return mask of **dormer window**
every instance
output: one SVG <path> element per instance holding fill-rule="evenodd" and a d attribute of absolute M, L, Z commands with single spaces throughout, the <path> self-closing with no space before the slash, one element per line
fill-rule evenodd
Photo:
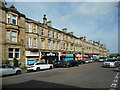
<path fill-rule="evenodd" d="M 7 14 L 7 22 L 8 24 L 13 23 L 11 24 L 17 25 L 17 15 L 11 14 Z"/>
<path fill-rule="evenodd" d="M 10 14 L 7 14 L 7 23 L 10 24 Z"/>
<path fill-rule="evenodd" d="M 12 14 L 12 24 L 17 25 L 17 16 Z"/>
<path fill-rule="evenodd" d="M 44 29 L 41 29 L 41 35 L 44 36 Z"/>
<path fill-rule="evenodd" d="M 37 33 L 37 25 L 33 25 L 33 32 L 36 33 Z"/>

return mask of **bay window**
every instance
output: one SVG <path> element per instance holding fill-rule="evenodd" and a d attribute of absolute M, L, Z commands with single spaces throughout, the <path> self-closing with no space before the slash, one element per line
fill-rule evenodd
<path fill-rule="evenodd" d="M 63 35 L 63 40 L 65 40 L 65 35 Z"/>
<path fill-rule="evenodd" d="M 53 49 L 55 49 L 55 42 L 53 42 Z"/>
<path fill-rule="evenodd" d="M 51 42 L 49 40 L 49 49 L 51 49 Z"/>
<path fill-rule="evenodd" d="M 13 51 L 14 49 L 13 48 L 9 48 L 9 59 L 13 59 Z"/>
<path fill-rule="evenodd" d="M 59 43 L 57 43 L 57 50 L 59 50 Z"/>
<path fill-rule="evenodd" d="M 13 60 L 14 58 L 19 59 L 20 59 L 20 49 L 18 48 L 10 48 L 8 49 L 9 57 L 8 56 L 9 60 Z"/>
<path fill-rule="evenodd" d="M 29 48 L 32 48 L 32 38 L 30 36 L 29 41 Z"/>
<path fill-rule="evenodd" d="M 7 41 L 10 41 L 10 31 L 7 31 Z"/>
<path fill-rule="evenodd" d="M 57 32 L 57 39 L 59 39 L 59 36 Z"/>
<path fill-rule="evenodd" d="M 17 48 L 15 48 L 15 58 L 18 59 L 20 58 L 19 54 L 20 56 L 19 52 L 19 49 Z"/>
<path fill-rule="evenodd" d="M 44 40 L 42 40 L 42 49 L 44 49 Z"/>
<path fill-rule="evenodd" d="M 12 32 L 12 42 L 17 42 L 17 32 L 13 31 Z"/>
<path fill-rule="evenodd" d="M 33 32 L 36 33 L 37 33 L 37 25 L 33 25 Z"/>
<path fill-rule="evenodd" d="M 32 24 L 29 24 L 29 32 L 32 32 Z"/>
<path fill-rule="evenodd" d="M 44 36 L 44 29 L 41 29 L 41 35 Z"/>
<path fill-rule="evenodd" d="M 33 41 L 34 48 L 37 48 L 37 39 L 35 37 Z"/>
<path fill-rule="evenodd" d="M 54 31 L 53 33 L 53 40 L 55 38 Z"/>
<path fill-rule="evenodd" d="M 48 31 L 48 36 L 50 39 L 50 31 Z"/>

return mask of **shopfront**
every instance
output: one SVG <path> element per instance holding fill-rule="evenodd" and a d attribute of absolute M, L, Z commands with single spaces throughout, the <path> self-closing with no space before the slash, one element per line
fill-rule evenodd
<path fill-rule="evenodd" d="M 65 58 L 66 54 L 61 52 L 60 55 L 60 60 L 65 60 Z"/>
<path fill-rule="evenodd" d="M 39 61 L 39 52 L 36 50 L 30 50 L 26 51 L 26 65 L 30 65 L 31 64 Z"/>
<path fill-rule="evenodd" d="M 51 64 L 55 61 L 58 61 L 58 53 L 56 52 L 41 52 L 41 62 L 45 62 Z"/>
<path fill-rule="evenodd" d="M 81 60 L 81 55 L 79 54 L 75 54 L 75 59 L 76 61 Z"/>

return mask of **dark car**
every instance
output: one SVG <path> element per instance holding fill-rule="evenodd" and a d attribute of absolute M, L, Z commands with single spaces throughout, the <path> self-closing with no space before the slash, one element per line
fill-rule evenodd
<path fill-rule="evenodd" d="M 67 63 L 68 61 L 68 65 L 69 67 L 74 66 L 78 66 L 79 64 L 79 62 L 75 60 L 68 60 Z"/>
<path fill-rule="evenodd" d="M 68 62 L 64 60 L 59 60 L 61 61 L 56 61 L 53 63 L 54 67 L 68 67 Z"/>
<path fill-rule="evenodd" d="M 81 64 L 85 64 L 85 61 L 83 60 L 78 60 L 78 63 Z"/>

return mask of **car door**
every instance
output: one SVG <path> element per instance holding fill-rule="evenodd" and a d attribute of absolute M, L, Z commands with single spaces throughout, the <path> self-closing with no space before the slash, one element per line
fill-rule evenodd
<path fill-rule="evenodd" d="M 44 69 L 48 69 L 49 68 L 49 64 L 45 63 L 44 64 Z"/>
<path fill-rule="evenodd" d="M 7 75 L 7 69 L 5 65 L 2 65 L 1 72 L 2 70 L 2 75 Z"/>
<path fill-rule="evenodd" d="M 11 66 L 7 66 L 7 70 L 8 74 L 14 74 L 15 72 L 14 68 Z"/>

